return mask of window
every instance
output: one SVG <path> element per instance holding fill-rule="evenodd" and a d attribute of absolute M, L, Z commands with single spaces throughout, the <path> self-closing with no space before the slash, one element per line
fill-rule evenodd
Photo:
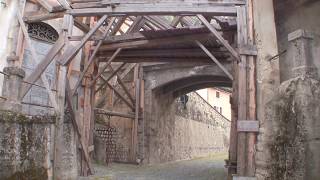
<path fill-rule="evenodd" d="M 222 114 L 222 107 L 220 107 L 220 114 Z"/>
<path fill-rule="evenodd" d="M 216 91 L 216 98 L 219 98 L 220 96 L 220 92 Z"/>
<path fill-rule="evenodd" d="M 59 38 L 59 34 L 58 33 L 54 28 L 49 25 L 45 23 L 39 22 L 35 23 L 29 23 L 28 26 L 28 33 L 30 36 L 31 37 L 35 39 L 51 43 L 54 43 Z"/>

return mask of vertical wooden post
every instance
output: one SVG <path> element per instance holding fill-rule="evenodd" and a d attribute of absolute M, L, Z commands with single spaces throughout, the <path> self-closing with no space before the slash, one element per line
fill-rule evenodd
<path fill-rule="evenodd" d="M 245 55 L 240 55 L 241 60 L 238 64 L 238 121 L 241 120 L 246 120 L 247 118 L 247 73 L 246 69 L 247 65 L 247 59 Z M 238 136 L 237 159 L 237 174 L 240 176 L 245 176 L 246 168 L 246 159 L 247 161 L 246 152 L 246 133 L 244 132 L 238 132 Z M 241 7 L 237 7 L 237 11 L 238 33 L 238 45 L 240 48 L 247 44 L 247 31 L 246 14 L 246 10 L 244 6 L 239 6 Z"/>
<path fill-rule="evenodd" d="M 82 133 L 84 141 L 84 148 L 90 153 L 89 147 L 93 146 L 92 145 L 93 140 L 90 139 L 93 138 L 93 120 L 94 122 L 93 115 L 93 111 L 92 96 L 94 92 L 91 91 L 94 91 L 90 85 L 91 85 L 93 66 L 90 66 L 84 77 L 83 98 L 83 114 Z M 90 58 L 90 52 L 91 44 L 87 43 L 84 47 L 83 49 L 84 61 L 85 65 L 87 65 Z M 81 175 L 86 176 L 90 175 L 89 170 L 84 155 L 82 155 L 81 171 Z M 92 18 L 90 21 L 91 25 L 89 26 L 92 26 L 94 21 Z"/>
<path fill-rule="evenodd" d="M 247 83 L 248 91 L 248 119 L 251 120 L 257 120 L 256 113 L 256 60 L 255 56 L 249 55 L 248 58 L 247 80 L 248 84 Z M 255 151 L 256 135 L 258 135 L 254 132 L 248 132 L 247 139 L 247 172 L 246 170 L 247 176 L 254 176 L 255 174 Z M 253 36 L 254 36 L 253 27 L 253 13 L 252 0 L 247 0 L 247 8 L 246 15 L 247 13 L 248 41 L 248 45 L 252 46 L 254 45 L 254 41 Z"/>
<path fill-rule="evenodd" d="M 228 180 L 232 180 L 232 175 L 237 173 L 237 149 L 238 143 L 237 145 L 238 139 L 237 141 L 238 136 L 237 131 L 238 109 L 238 82 L 238 62 L 234 61 L 233 62 L 233 75 L 234 79 L 232 84 L 233 90 L 231 98 L 231 107 L 232 115 L 231 119 L 230 136 L 229 158 L 227 163 L 228 169 Z"/>
<path fill-rule="evenodd" d="M 134 70 L 134 77 L 135 95 L 135 118 L 132 125 L 132 153 L 131 157 L 133 162 L 136 162 L 137 157 L 138 137 L 138 125 L 140 109 L 140 85 L 139 72 L 140 66 L 141 65 L 137 64 Z"/>

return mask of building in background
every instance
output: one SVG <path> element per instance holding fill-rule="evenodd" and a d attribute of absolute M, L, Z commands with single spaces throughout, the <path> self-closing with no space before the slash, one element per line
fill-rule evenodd
<path fill-rule="evenodd" d="M 205 89 L 199 90 L 196 92 L 221 114 L 230 120 L 231 118 L 231 105 L 230 101 L 231 93 L 231 89 L 225 88 L 209 88 Z"/>

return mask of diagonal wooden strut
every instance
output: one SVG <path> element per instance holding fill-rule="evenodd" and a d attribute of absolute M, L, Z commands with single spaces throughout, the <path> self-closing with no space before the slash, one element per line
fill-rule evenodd
<path fill-rule="evenodd" d="M 41 75 L 52 61 L 53 61 L 57 54 L 58 54 L 65 44 L 64 40 L 65 38 L 64 36 L 60 36 L 58 40 L 43 59 L 39 62 L 35 68 L 35 69 L 30 75 L 25 78 L 25 81 L 30 83 L 34 83 L 38 80 Z M 20 100 L 21 98 L 21 101 L 31 88 L 32 87 L 30 84 L 26 84 L 22 87 L 21 91 Z"/>
<path fill-rule="evenodd" d="M 30 49 L 32 57 L 31 60 L 35 63 L 40 59 L 37 54 L 33 46 L 32 45 L 31 40 L 28 34 L 25 24 L 22 19 L 22 17 L 19 11 L 17 11 L 17 15 L 19 23 L 27 43 Z M 44 74 L 42 74 L 41 77 L 41 79 L 44 85 L 49 96 L 49 98 L 52 104 L 56 111 L 58 111 L 58 106 L 54 95 L 52 91 L 51 90 L 48 80 Z"/>
<path fill-rule="evenodd" d="M 212 25 L 207 20 L 203 15 L 197 15 L 198 18 L 210 31 L 223 45 L 231 54 L 237 61 L 240 61 L 240 58 L 238 52 L 226 41 Z"/>
<path fill-rule="evenodd" d="M 96 89 L 95 93 L 96 93 L 103 88 L 108 81 L 119 71 L 121 70 L 121 68 L 127 63 L 123 63 L 114 71 L 113 72 L 107 79 L 105 78 L 103 78 L 102 74 L 98 77 L 102 77 L 102 80 L 105 82 L 103 84 Z"/>
<path fill-rule="evenodd" d="M 100 72 L 98 72 L 98 74 L 94 77 L 90 86 L 93 86 L 95 82 L 101 75 L 111 63 L 117 56 L 121 51 L 122 49 L 120 48 L 115 51 L 115 52 L 108 61 L 102 68 Z"/>
<path fill-rule="evenodd" d="M 70 45 L 67 47 L 65 52 L 61 58 L 60 62 L 62 65 L 66 65 L 70 63 L 71 60 L 75 57 L 78 52 L 85 44 L 93 35 L 105 21 L 107 19 L 107 15 L 104 15 L 97 23 L 84 37 L 76 47 L 74 47 L 71 45 Z"/>
<path fill-rule="evenodd" d="M 83 79 L 89 68 L 92 64 L 94 61 L 96 55 L 99 49 L 103 42 L 103 40 L 100 40 L 97 45 L 94 51 L 93 50 L 93 54 L 91 55 L 89 60 L 83 71 L 82 71 L 78 80 L 76 83 L 74 88 L 72 92 L 72 96 L 74 96 L 75 93 L 80 84 Z M 116 18 L 114 17 L 113 17 L 110 22 L 110 23 L 107 27 L 103 35 L 103 36 L 105 39 L 108 35 L 108 33 L 112 25 Z"/>
<path fill-rule="evenodd" d="M 233 80 L 233 76 L 229 72 L 214 56 L 201 42 L 197 41 L 195 41 L 198 46 L 214 61 L 222 70 L 231 80 Z"/>
<path fill-rule="evenodd" d="M 93 173 L 93 169 L 89 160 L 90 159 L 89 154 L 87 150 L 84 145 L 85 144 L 80 131 L 80 124 L 76 118 L 77 117 L 75 114 L 72 103 L 72 97 L 70 85 L 68 80 L 66 77 L 66 98 L 69 109 L 71 117 L 72 125 L 73 123 L 74 129 L 75 129 L 79 139 L 81 147 L 81 151 L 82 149 L 84 156 L 86 164 L 87 163 L 89 170 L 91 174 Z"/>

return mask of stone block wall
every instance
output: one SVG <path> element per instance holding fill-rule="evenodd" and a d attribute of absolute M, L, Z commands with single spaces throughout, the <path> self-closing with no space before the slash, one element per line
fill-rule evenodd
<path fill-rule="evenodd" d="M 55 117 L 49 116 L 26 116 L 21 114 L 8 111 L 0 111 L 0 179 L 48 179 L 52 174 L 52 163 L 51 161 L 53 153 L 53 147 L 52 145 L 53 139 L 51 135 Z"/>
<path fill-rule="evenodd" d="M 229 138 L 230 122 L 220 114 L 197 94 L 192 92 L 188 94 L 188 101 L 185 106 L 178 98 L 174 98 L 172 94 L 166 95 L 159 93 L 154 93 L 152 103 L 152 112 L 145 112 L 152 116 L 150 117 L 145 115 L 145 146 L 144 163 L 150 163 L 152 164 L 185 159 L 189 159 L 197 157 L 206 156 L 212 153 L 223 152 L 227 152 L 229 145 Z"/>

